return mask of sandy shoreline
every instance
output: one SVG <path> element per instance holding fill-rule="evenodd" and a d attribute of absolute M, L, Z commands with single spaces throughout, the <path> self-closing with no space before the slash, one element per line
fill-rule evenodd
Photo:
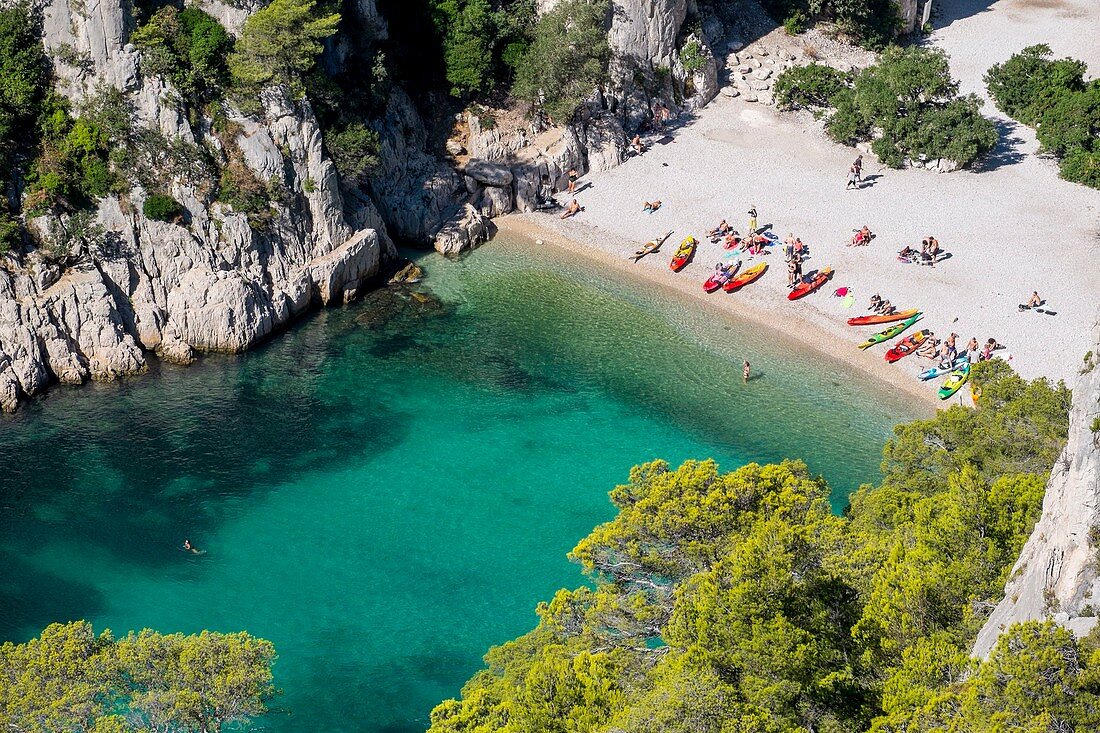
<path fill-rule="evenodd" d="M 578 199 L 586 211 L 567 222 L 552 214 L 513 215 L 497 220 L 501 230 L 543 240 L 622 271 L 667 286 L 731 314 L 771 327 L 931 404 L 946 405 L 935 396 L 937 383 L 921 383 L 915 375 L 932 362 L 912 356 L 890 366 L 883 360 L 883 345 L 861 352 L 854 347 L 879 328 L 850 328 L 845 319 L 865 313 L 870 296 L 877 292 L 900 308 L 920 308 L 926 315 L 918 327 L 931 329 L 940 338 L 956 332 L 960 348 L 973 336 L 982 344 L 991 336 L 1007 347 L 997 353 L 1024 376 L 1070 380 L 1076 375 L 1100 309 L 1100 192 L 1058 179 L 1056 162 L 1036 155 L 1034 132 L 1002 120 L 1003 143 L 983 170 L 947 174 L 882 168 L 868 155 L 863 189 L 845 191 L 845 172 L 858 151 L 830 142 L 814 119 L 721 96 L 674 133 L 671 144 L 657 145 L 612 170 L 584 176 Z M 980 91 L 983 70 L 1024 46 L 1058 37 L 1057 52 L 1086 59 L 1100 73 L 1091 31 L 1100 21 L 1100 7 L 1083 0 L 1061 0 L 1060 12 L 1023 0 L 1000 0 L 983 13 L 950 15 L 965 0 L 944 0 L 943 11 L 949 19 L 930 39 L 961 61 L 954 70 L 966 91 Z M 792 232 L 811 247 L 806 272 L 830 265 L 835 278 L 819 292 L 793 304 L 786 299 L 786 267 L 781 250 L 756 259 L 770 264 L 764 278 L 736 294 L 704 294 L 700 284 L 726 252 L 703 236 L 723 218 L 744 232 L 750 205 L 781 238 Z M 935 235 L 951 257 L 932 268 L 898 262 L 895 254 L 903 245 L 916 246 L 928 235 Z M 690 233 L 702 242 L 694 261 L 679 274 L 669 271 L 668 261 L 678 242 Z M 661 253 L 633 264 L 625 258 L 643 242 L 673 230 Z M 865 223 L 878 235 L 869 247 L 845 247 L 852 231 Z M 1017 310 L 1035 289 L 1057 316 Z M 856 305 L 846 310 L 831 291 L 845 286 L 853 290 Z M 665 203 L 654 215 L 641 212 L 642 202 L 657 199 Z M 969 401 L 968 389 L 952 399 Z"/>
<path fill-rule="evenodd" d="M 572 226 L 568 234 L 549 224 L 547 217 L 532 215 L 511 215 L 496 220 L 500 234 L 538 241 L 584 258 L 594 264 L 614 271 L 637 282 L 655 285 L 729 317 L 757 324 L 776 333 L 777 337 L 784 338 L 857 370 L 933 408 L 944 407 L 950 404 L 939 400 L 933 391 L 910 374 L 899 371 L 881 358 L 866 358 L 866 352 L 848 348 L 847 342 L 835 337 L 842 327 L 826 321 L 810 320 L 811 312 L 792 303 L 788 309 L 773 308 L 747 296 L 751 287 L 736 295 L 721 292 L 709 295 L 703 292 L 699 281 L 693 277 L 678 277 L 667 268 L 667 261 L 678 243 L 671 240 L 663 246 L 661 252 L 636 264 L 625 256 L 617 256 L 605 246 L 594 247 L 584 243 L 599 235 L 608 245 L 612 236 L 605 232 L 592 232 L 582 225 Z M 624 240 L 616 243 L 632 252 L 637 247 Z M 961 403 L 967 393 L 964 389 L 956 399 Z M 873 334 L 874 329 L 862 329 Z"/>

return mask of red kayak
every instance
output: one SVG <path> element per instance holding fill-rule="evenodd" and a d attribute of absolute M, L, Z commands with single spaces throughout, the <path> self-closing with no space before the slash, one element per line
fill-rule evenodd
<path fill-rule="evenodd" d="M 931 336 L 931 331 L 927 329 L 923 329 L 906 337 L 898 342 L 884 354 L 887 362 L 893 363 L 912 353 Z"/>
<path fill-rule="evenodd" d="M 703 285 L 705 292 L 710 293 L 717 291 L 729 282 L 740 268 L 741 263 L 737 262 L 735 265 L 726 267 L 720 271 L 716 271 Z"/>
<path fill-rule="evenodd" d="M 832 268 L 826 267 L 821 270 L 809 280 L 801 282 L 787 294 L 788 299 L 792 301 L 802 298 L 818 289 L 827 282 L 833 273 Z"/>
<path fill-rule="evenodd" d="M 846 323 L 850 326 L 857 326 L 881 324 L 905 320 L 920 312 L 916 309 L 911 309 L 887 315 L 867 315 L 848 319 Z"/>

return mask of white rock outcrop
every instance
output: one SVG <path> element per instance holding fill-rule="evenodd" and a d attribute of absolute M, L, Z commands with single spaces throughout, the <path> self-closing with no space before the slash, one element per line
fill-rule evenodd
<path fill-rule="evenodd" d="M 145 369 L 148 350 L 176 363 L 191 361 L 194 351 L 239 351 L 250 347 L 314 304 L 342 304 L 352 299 L 395 251 L 380 214 L 365 194 L 345 202 L 334 163 L 324 154 L 321 131 L 308 102 L 290 102 L 275 89 L 262 96 L 262 115 L 256 120 L 228 112 L 237 132 L 230 142 L 254 177 L 279 192 L 259 224 L 215 201 L 200 185 L 165 176 L 165 184 L 188 213 L 174 223 L 149 220 L 141 212 L 146 192 L 138 185 L 122 199 L 112 196 L 100 200 L 93 222 L 101 233 L 81 239 L 71 235 L 70 218 L 44 218 L 27 224 L 41 236 L 69 235 L 58 243 L 71 267 L 64 270 L 33 252 L 9 255 L 0 262 L 0 409 L 15 410 L 19 399 L 45 389 L 53 381 L 76 384 L 88 379 L 111 379 Z M 140 75 L 139 52 L 126 42 L 133 27 L 128 4 L 115 0 L 92 4 L 77 0 L 51 0 L 43 12 L 44 44 L 53 54 L 59 90 L 76 104 L 107 84 L 123 92 L 135 111 L 135 123 L 173 140 L 222 146 L 224 142 L 191 125 L 167 82 Z M 395 218 L 425 240 L 445 217 L 453 182 L 437 161 L 429 166 L 415 146 L 396 152 L 395 147 L 409 144 L 392 131 L 383 139 L 384 159 L 398 179 L 387 190 L 387 203 L 405 213 Z M 204 1 L 200 5 L 235 31 L 260 3 Z M 399 94 L 390 115 L 414 114 Z M 361 12 L 381 23 L 371 0 L 361 0 Z M 416 128 L 420 121 L 408 118 L 397 122 Z"/>
<path fill-rule="evenodd" d="M 1098 326 L 1095 335 L 1096 350 L 1074 387 L 1068 441 L 1047 482 L 1042 515 L 1026 543 L 1005 587 L 1005 596 L 992 613 L 976 639 L 974 656 L 987 657 L 1002 631 L 1014 623 L 1051 618 L 1082 636 L 1096 626 L 1100 595 L 1100 435 L 1100 368 L 1100 330 Z"/>

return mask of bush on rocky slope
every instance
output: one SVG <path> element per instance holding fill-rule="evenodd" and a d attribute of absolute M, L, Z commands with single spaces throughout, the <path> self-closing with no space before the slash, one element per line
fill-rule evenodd
<path fill-rule="evenodd" d="M 610 54 L 606 31 L 608 0 L 563 0 L 552 10 L 540 16 L 536 24 L 531 45 L 517 67 L 513 93 L 559 122 L 567 122 L 581 103 L 606 79 Z"/>

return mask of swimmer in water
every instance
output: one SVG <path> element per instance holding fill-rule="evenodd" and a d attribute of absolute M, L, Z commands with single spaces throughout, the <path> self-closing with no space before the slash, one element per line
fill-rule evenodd
<path fill-rule="evenodd" d="M 189 539 L 185 539 L 183 542 L 182 549 L 193 554 L 199 555 L 206 552 L 197 548 L 191 543 Z"/>

